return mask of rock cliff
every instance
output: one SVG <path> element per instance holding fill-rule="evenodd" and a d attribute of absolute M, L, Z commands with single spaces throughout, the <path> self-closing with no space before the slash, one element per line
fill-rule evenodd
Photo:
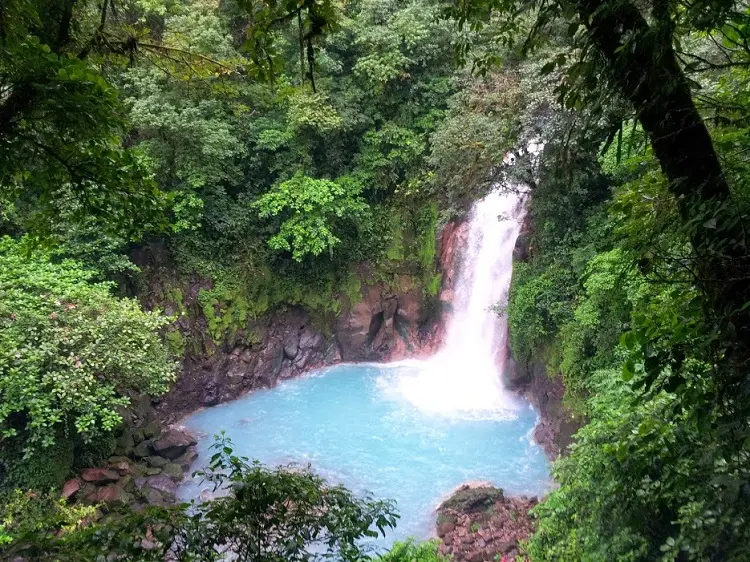
<path fill-rule="evenodd" d="M 443 336 L 442 320 L 446 307 L 450 307 L 460 245 L 466 231 L 460 222 L 452 222 L 443 227 L 438 240 L 438 266 L 443 278 L 438 296 L 427 296 L 419 279 L 407 273 L 394 275 L 389 283 L 372 281 L 376 278 L 369 264 L 362 264 L 356 269 L 361 288 L 356 295 L 338 295 L 339 311 L 330 318 L 322 319 L 299 306 L 283 305 L 257 319 L 247 320 L 233 336 L 231 341 L 216 342 L 205 335 L 211 330 L 198 302 L 201 290 L 211 290 L 210 280 L 195 278 L 174 289 L 174 280 L 170 286 L 157 276 L 151 278 L 145 303 L 148 308 L 160 308 L 177 317 L 173 330 L 181 335 L 192 335 L 193 346 L 186 347 L 178 379 L 168 394 L 160 399 L 158 407 L 164 421 L 171 422 L 194 410 L 230 400 L 254 389 L 272 387 L 280 381 L 319 367 L 343 362 L 392 360 L 429 354 L 438 347 Z M 154 260 L 154 256 L 142 255 L 141 260 Z"/>
<path fill-rule="evenodd" d="M 573 441 L 573 436 L 582 425 L 582 420 L 575 418 L 570 410 L 562 403 L 565 391 L 561 375 L 554 373 L 548 373 L 544 363 L 533 359 L 529 361 L 511 357 L 511 369 L 506 375 L 506 384 L 512 389 L 525 395 L 539 412 L 540 420 L 535 428 L 534 435 L 536 442 L 540 444 L 551 459 L 557 458 L 560 454 L 564 454 Z M 533 257 L 533 223 L 531 215 L 526 215 L 514 249 L 514 261 L 525 262 Z"/>

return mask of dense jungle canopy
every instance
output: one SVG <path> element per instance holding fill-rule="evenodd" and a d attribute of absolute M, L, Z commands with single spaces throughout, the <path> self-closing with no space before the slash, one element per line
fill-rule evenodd
<path fill-rule="evenodd" d="M 350 0 L 5 0 L 0 3 L 0 545 L 0 555 L 22 560 L 120 560 L 218 560 L 216 545 L 264 544 L 240 553 L 247 560 L 307 560 L 303 546 L 322 533 L 331 551 L 345 560 L 368 559 L 352 541 L 396 523 L 392 505 L 329 488 L 314 475 L 267 471 L 236 457 L 227 443 L 219 447 L 211 476 L 235 484 L 229 496 L 196 512 L 178 506 L 90 521 L 94 509 L 59 501 L 59 488 L 72 471 L 103 459 L 128 406 L 137 395 L 159 396 L 178 375 L 177 360 L 202 346 L 175 327 L 176 316 L 145 310 L 151 280 L 197 277 L 213 281 L 198 297 L 207 321 L 207 337 L 219 347 L 233 341 L 242 325 L 285 304 L 300 305 L 323 320 L 338 312 L 338 296 L 360 290 L 354 270 L 367 262 L 374 276 L 392 284 L 406 271 L 434 298 L 442 280 L 435 263 L 438 230 L 494 186 L 528 186 L 531 227 L 529 259 L 517 264 L 506 311 L 515 361 L 541 364 L 564 380 L 567 405 L 582 425 L 569 452 L 553 465 L 558 487 L 535 509 L 536 531 L 524 549 L 530 561 L 750 561 L 750 257 L 746 243 L 750 194 L 750 6 L 728 0 Z M 291 493 L 308 509 L 273 511 L 291 542 L 268 540 L 263 513 L 280 507 Z M 435 547 L 401 544 L 383 560 L 438 560 Z"/>

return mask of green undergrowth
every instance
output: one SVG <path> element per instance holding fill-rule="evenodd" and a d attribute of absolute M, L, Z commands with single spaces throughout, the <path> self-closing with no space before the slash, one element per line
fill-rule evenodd
<path fill-rule="evenodd" d="M 174 325 L 166 332 L 166 339 L 173 353 L 179 355 L 188 352 L 200 353 L 206 350 L 198 341 L 206 338 L 215 345 L 233 345 L 241 341 L 249 345 L 258 343 L 258 336 L 253 327 L 258 321 L 284 306 L 298 306 L 307 311 L 315 324 L 324 332 L 330 332 L 333 322 L 345 307 L 355 305 L 363 299 L 364 285 L 383 285 L 388 292 L 399 294 L 416 290 L 421 291 L 428 300 L 438 294 L 442 278 L 437 269 L 438 208 L 434 203 L 411 210 L 391 210 L 383 215 L 387 220 L 387 228 L 381 235 L 381 250 L 357 264 L 318 258 L 300 263 L 275 261 L 269 265 L 269 255 L 262 249 L 245 249 L 244 255 L 210 256 L 211 247 L 174 247 L 175 268 L 167 273 L 167 269 L 154 271 L 151 275 L 164 276 L 164 307 L 169 308 L 176 317 L 189 315 L 205 318 L 205 333 L 188 333 Z M 188 280 L 196 275 L 204 280 L 198 293 L 197 304 L 190 310 L 185 301 Z"/>
<path fill-rule="evenodd" d="M 441 556 L 438 552 L 438 541 L 434 540 L 419 542 L 412 540 L 406 540 L 408 541 L 396 542 L 390 551 L 376 558 L 374 562 L 448 562 L 448 558 Z"/>

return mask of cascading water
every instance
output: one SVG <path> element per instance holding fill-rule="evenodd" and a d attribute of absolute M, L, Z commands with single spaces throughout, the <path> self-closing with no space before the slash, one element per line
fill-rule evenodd
<path fill-rule="evenodd" d="M 444 349 L 426 361 L 411 360 L 387 364 L 345 364 L 320 370 L 298 379 L 285 381 L 275 388 L 258 391 L 232 402 L 197 412 L 185 420 L 187 427 L 205 436 L 198 444 L 199 464 L 207 462 L 212 435 L 224 429 L 235 444 L 236 452 L 267 464 L 308 463 L 330 481 L 342 483 L 356 492 L 370 491 L 377 497 L 395 499 L 401 516 L 398 526 L 380 545 L 411 536 L 428 537 L 434 525 L 434 509 L 442 496 L 467 481 L 490 481 L 511 493 L 538 494 L 549 488 L 548 463 L 542 451 L 530 438 L 538 416 L 525 400 L 513 398 L 501 385 L 506 359 L 506 320 L 491 307 L 505 304 L 511 273 L 512 254 L 523 211 L 518 195 L 493 192 L 473 207 L 469 220 L 467 237 L 455 290 L 454 311 L 449 320 Z M 188 500 L 202 495 L 205 487 L 198 479 L 186 480 L 180 489 L 181 498 Z"/>
<path fill-rule="evenodd" d="M 502 380 L 507 363 L 507 323 L 505 315 L 496 310 L 505 306 L 512 273 L 512 258 L 514 246 L 519 233 L 524 210 L 521 199 L 516 192 L 494 191 L 475 204 L 469 216 L 467 242 L 464 248 L 453 301 L 454 312 L 448 320 L 445 344 L 439 353 L 421 365 L 416 375 L 403 375 L 397 383 L 398 391 L 418 407 L 426 410 L 475 417 L 511 417 L 518 404 L 504 388 Z"/>

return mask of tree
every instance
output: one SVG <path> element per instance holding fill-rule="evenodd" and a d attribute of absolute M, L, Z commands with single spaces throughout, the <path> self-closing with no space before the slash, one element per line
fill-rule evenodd
<path fill-rule="evenodd" d="M 70 260 L 53 265 L 44 254 L 24 255 L 20 244 L 6 237 L 0 240 L 0 358 L 0 434 L 5 445 L 20 438 L 28 454 L 40 454 L 61 435 L 75 435 L 83 439 L 114 429 L 122 421 L 118 409 L 129 404 L 127 393 L 132 391 L 156 395 L 164 392 L 174 377 L 175 366 L 157 332 L 169 321 L 157 313 L 144 313 L 136 301 L 112 297 L 110 283 L 88 284 L 91 274 Z"/>
<path fill-rule="evenodd" d="M 337 181 L 310 178 L 298 172 L 293 178 L 279 184 L 255 202 L 254 206 L 261 218 L 283 217 L 278 232 L 268 240 L 269 246 L 276 250 L 290 251 L 294 260 L 301 261 L 308 255 L 316 256 L 326 251 L 331 252 L 341 241 L 336 229 L 344 221 L 355 221 L 368 211 L 367 205 L 359 195 L 361 189 L 354 178 L 341 178 Z"/>
<path fill-rule="evenodd" d="M 149 175 L 140 155 L 124 146 L 125 124 L 117 90 L 103 76 L 101 69 L 106 60 L 91 60 L 104 53 L 117 57 L 132 51 L 127 39 L 114 35 L 110 23 L 115 8 L 106 0 L 96 7 L 93 2 L 82 0 L 57 0 L 51 3 L 34 0 L 12 0 L 0 6 L 0 92 L 0 190 L 9 200 L 21 202 L 28 209 L 26 225 L 42 236 L 49 236 L 56 218 L 56 199 L 71 195 L 80 203 L 75 219 L 80 220 L 93 214 L 105 219 L 108 229 L 136 237 L 146 230 L 157 230 L 164 225 L 163 211 L 165 202 Z"/>

